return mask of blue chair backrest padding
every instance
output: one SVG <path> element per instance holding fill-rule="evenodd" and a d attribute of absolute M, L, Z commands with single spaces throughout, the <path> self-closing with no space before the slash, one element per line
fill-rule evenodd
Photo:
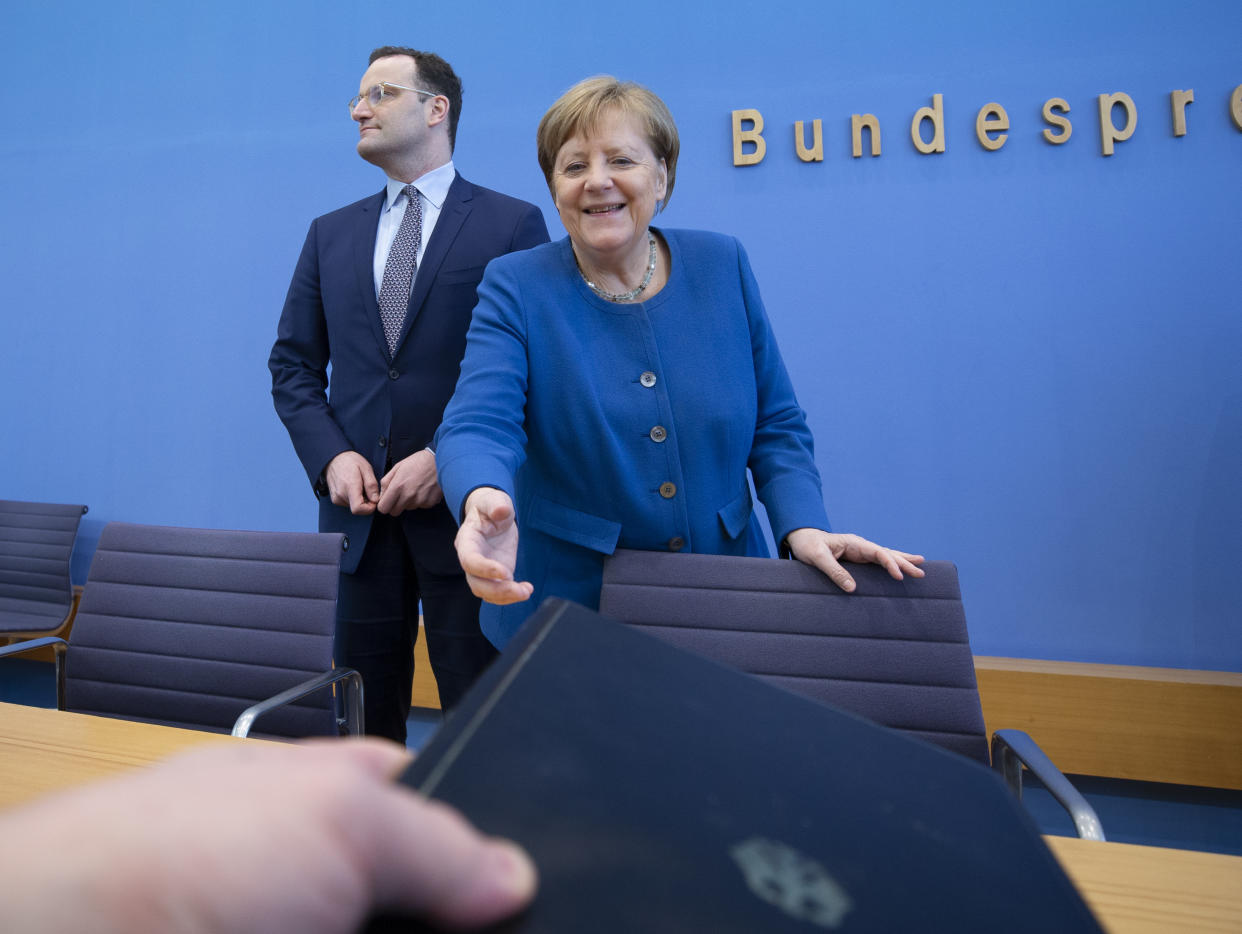
<path fill-rule="evenodd" d="M 950 562 L 927 562 L 925 578 L 896 581 L 876 565 L 848 565 L 858 587 L 851 595 L 841 591 L 820 572 L 798 561 L 620 550 L 606 561 L 600 612 L 639 627 L 671 643 L 758 676 L 764 680 L 988 763 L 990 758 L 956 568 Z"/>
<path fill-rule="evenodd" d="M 0 634 L 13 635 L 53 632 L 63 624 L 71 611 L 73 595 L 70 573 L 70 562 L 82 515 L 88 510 L 82 504 L 61 504 L 0 500 Z"/>
<path fill-rule="evenodd" d="M 343 536 L 334 534 L 208 530 L 112 523 L 103 528 L 72 631 L 65 663 L 65 706 L 68 710 L 227 732 L 244 708 L 332 668 L 337 595 Z M 261 731 L 285 737 L 337 733 L 330 691 L 326 690 L 263 716 Z"/>

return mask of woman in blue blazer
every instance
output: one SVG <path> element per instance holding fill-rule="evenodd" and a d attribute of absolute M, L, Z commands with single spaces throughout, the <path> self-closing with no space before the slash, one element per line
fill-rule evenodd
<path fill-rule="evenodd" d="M 538 133 L 539 159 L 568 238 L 491 261 L 481 283 L 458 385 L 436 435 L 437 466 L 446 501 L 461 521 L 457 551 L 473 591 L 486 602 L 480 618 L 485 636 L 502 647 L 545 596 L 558 596 L 597 608 L 604 557 L 618 548 L 767 556 L 767 545 L 752 508 L 748 469 L 781 549 L 821 569 L 848 592 L 854 584 L 837 559 L 880 562 L 894 577 L 921 576 L 921 558 L 829 531 L 810 432 L 778 350 L 744 249 L 731 236 L 651 227 L 649 223 L 673 190 L 679 145 L 675 123 L 661 99 L 638 85 L 602 76 L 581 82 L 560 98 L 542 119 Z"/>

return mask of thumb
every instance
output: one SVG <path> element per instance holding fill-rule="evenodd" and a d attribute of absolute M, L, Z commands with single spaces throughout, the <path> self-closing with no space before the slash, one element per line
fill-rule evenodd
<path fill-rule="evenodd" d="M 495 525 L 505 525 L 513 516 L 513 508 L 512 503 L 508 495 L 500 491 L 494 491 L 481 498 L 478 504 L 478 511 L 481 518 Z"/>
<path fill-rule="evenodd" d="M 362 471 L 363 477 L 363 490 L 368 501 L 373 503 L 378 501 L 380 497 L 380 486 L 368 463 L 366 470 Z"/>
<path fill-rule="evenodd" d="M 498 497 L 486 503 L 486 510 L 485 514 L 488 519 L 496 523 L 502 523 L 510 519 L 513 514 L 512 504 L 505 498 Z"/>
<path fill-rule="evenodd" d="M 347 488 L 347 492 L 348 504 L 352 512 L 356 514 L 360 508 L 366 504 L 365 493 L 364 489 L 350 482 Z"/>

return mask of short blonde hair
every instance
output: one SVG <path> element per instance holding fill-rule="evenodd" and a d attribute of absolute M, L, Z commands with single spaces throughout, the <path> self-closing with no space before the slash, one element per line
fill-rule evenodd
<path fill-rule="evenodd" d="M 553 180 L 556 156 L 567 141 L 577 135 L 585 135 L 595 130 L 603 114 L 616 110 L 637 118 L 645 125 L 647 141 L 656 157 L 664 160 L 667 171 L 667 182 L 663 204 L 667 204 L 674 187 L 679 146 L 678 132 L 670 111 L 661 99 L 647 88 L 630 81 L 621 81 L 611 76 L 604 75 L 585 79 L 576 84 L 563 94 L 542 117 L 537 132 L 537 156 L 549 188 L 555 196 Z"/>

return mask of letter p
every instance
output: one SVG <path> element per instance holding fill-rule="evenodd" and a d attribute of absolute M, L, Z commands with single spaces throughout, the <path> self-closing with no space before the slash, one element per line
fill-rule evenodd
<path fill-rule="evenodd" d="M 1111 94 L 1102 94 L 1098 96 L 1102 154 L 1106 156 L 1114 154 L 1114 143 L 1127 140 L 1132 136 L 1137 124 L 1137 110 L 1131 97 L 1123 92 Z M 1121 105 L 1127 115 L 1124 126 L 1119 128 L 1112 122 L 1114 105 Z"/>

